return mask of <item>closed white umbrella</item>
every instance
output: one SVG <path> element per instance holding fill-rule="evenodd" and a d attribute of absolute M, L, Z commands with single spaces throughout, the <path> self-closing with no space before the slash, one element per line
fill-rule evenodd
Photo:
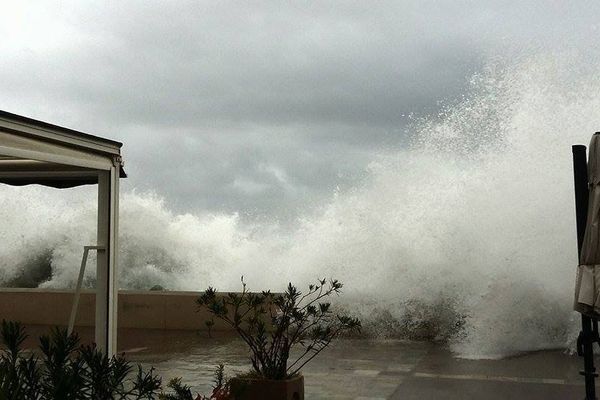
<path fill-rule="evenodd" d="M 588 169 L 589 199 L 585 234 L 582 246 L 578 269 L 575 292 L 575 310 L 587 315 L 595 318 L 600 317 L 600 133 L 596 133 L 592 137 L 589 148 Z"/>

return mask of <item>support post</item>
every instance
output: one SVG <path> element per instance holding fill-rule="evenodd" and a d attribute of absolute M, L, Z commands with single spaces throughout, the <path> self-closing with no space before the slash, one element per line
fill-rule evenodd
<path fill-rule="evenodd" d="M 98 219 L 97 242 L 98 246 L 103 247 L 106 251 L 98 252 L 97 263 L 96 304 L 95 327 L 95 341 L 97 346 L 109 356 L 115 355 L 117 348 L 117 309 L 118 305 L 117 260 L 118 207 L 119 185 L 119 167 L 114 167 L 109 171 L 100 171 L 98 178 Z"/>
<path fill-rule="evenodd" d="M 587 163 L 586 146 L 582 145 L 572 145 L 574 174 L 577 230 L 578 255 L 580 258 L 584 239 L 587 217 L 589 192 L 588 185 Z M 597 400 L 595 392 L 595 379 L 598 375 L 594 366 L 593 353 L 593 343 L 598 340 L 593 333 L 598 331 L 598 321 L 582 314 L 582 330 L 579 335 L 578 340 L 578 354 L 584 358 L 584 370 L 579 373 L 585 377 L 585 387 L 586 395 L 585 400 Z"/>

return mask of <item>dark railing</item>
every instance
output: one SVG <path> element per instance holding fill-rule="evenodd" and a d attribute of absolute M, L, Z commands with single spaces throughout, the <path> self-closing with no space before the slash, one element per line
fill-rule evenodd
<path fill-rule="evenodd" d="M 580 258 L 582 247 L 584 239 L 587 216 L 589 195 L 587 165 L 586 146 L 582 145 L 572 145 L 573 157 L 576 211 L 578 254 Z M 600 339 L 598 335 L 598 320 L 582 314 L 582 329 L 577 340 L 577 349 L 578 355 L 583 357 L 584 361 L 584 369 L 579 373 L 585 377 L 586 400 L 597 400 L 595 392 L 595 379 L 598 375 L 594 366 L 593 351 L 593 346 L 594 342 L 600 343 Z"/>

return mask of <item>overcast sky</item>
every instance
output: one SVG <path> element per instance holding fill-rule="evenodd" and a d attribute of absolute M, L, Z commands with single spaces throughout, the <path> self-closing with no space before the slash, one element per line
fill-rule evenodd
<path fill-rule="evenodd" d="M 362 177 L 366 166 L 378 153 L 401 148 L 406 145 L 408 116 L 435 115 L 441 104 L 456 102 L 465 91 L 468 79 L 494 57 L 507 58 L 523 50 L 594 37 L 600 14 L 598 2 L 518 1 L 297 1 L 293 2 L 159 1 L 89 2 L 78 0 L 58 2 L 3 2 L 0 21 L 0 109 L 122 141 L 129 178 L 123 186 L 128 190 L 154 190 L 179 211 L 213 210 L 288 218 L 330 196 L 337 187 L 346 187 Z"/>

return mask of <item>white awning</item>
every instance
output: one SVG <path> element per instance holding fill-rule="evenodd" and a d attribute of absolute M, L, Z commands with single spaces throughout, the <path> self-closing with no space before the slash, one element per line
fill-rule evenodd
<path fill-rule="evenodd" d="M 37 184 L 59 188 L 67 188 L 82 185 L 98 183 L 98 171 L 109 171 L 116 166 L 120 169 L 120 177 L 127 177 L 122 167 L 120 153 L 121 143 L 102 138 L 9 113 L 0 110 L 0 183 L 18 186 L 33 184 Z"/>
<path fill-rule="evenodd" d="M 82 243 L 82 248 L 91 246 L 98 249 L 96 285 L 95 343 L 110 356 L 117 352 L 118 256 L 119 179 L 126 176 L 122 166 L 122 161 L 120 151 L 122 144 L 108 139 L 102 138 L 6 112 L 0 110 L 0 183 L 19 186 L 31 184 L 37 184 L 59 188 L 66 188 L 88 184 L 98 184 L 98 213 L 97 244 Z"/>
<path fill-rule="evenodd" d="M 112 157 L 101 156 L 90 152 L 73 149 L 60 144 L 46 142 L 10 133 L 0 131 L 0 154 L 17 158 L 33 160 L 95 169 L 100 170 L 108 170 L 113 166 L 112 161 Z"/>

